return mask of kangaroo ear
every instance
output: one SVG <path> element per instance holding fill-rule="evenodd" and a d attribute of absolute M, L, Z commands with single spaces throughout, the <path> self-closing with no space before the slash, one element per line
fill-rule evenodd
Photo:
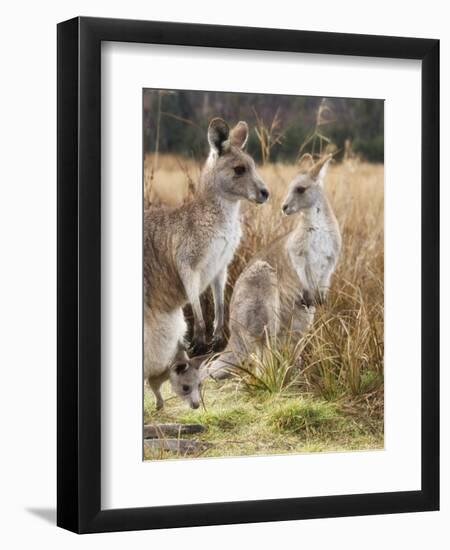
<path fill-rule="evenodd" d="M 210 121 L 208 132 L 208 139 L 211 149 L 215 150 L 220 156 L 227 148 L 229 145 L 228 137 L 229 139 L 230 130 L 228 125 L 223 119 L 219 118 L 215 118 Z"/>
<path fill-rule="evenodd" d="M 330 162 L 332 158 L 331 154 L 326 155 L 310 168 L 309 172 L 310 176 L 314 179 L 319 183 L 322 183 L 328 168 Z"/>
<path fill-rule="evenodd" d="M 180 375 L 188 370 L 189 367 L 188 363 L 181 361 L 176 361 L 176 362 L 172 364 L 171 369 L 178 375 Z"/>
<path fill-rule="evenodd" d="M 196 369 L 198 370 L 202 365 L 204 363 L 211 357 L 211 353 L 207 354 L 206 354 L 194 357 L 190 359 L 190 365 Z"/>
<path fill-rule="evenodd" d="M 247 142 L 249 134 L 249 129 L 248 124 L 244 121 L 239 121 L 234 128 L 230 131 L 230 138 L 231 144 L 240 148 L 244 148 Z"/>
<path fill-rule="evenodd" d="M 299 159 L 298 162 L 298 166 L 300 170 L 300 172 L 305 173 L 307 173 L 312 167 L 314 163 L 314 161 L 312 155 L 308 153 L 304 153 Z"/>
<path fill-rule="evenodd" d="M 173 360 L 173 364 L 178 363 L 185 363 L 189 362 L 189 357 L 186 351 L 182 342 L 180 342 L 175 356 Z"/>

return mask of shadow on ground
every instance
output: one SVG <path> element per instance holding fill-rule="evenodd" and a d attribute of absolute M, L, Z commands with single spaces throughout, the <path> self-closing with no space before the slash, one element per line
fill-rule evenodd
<path fill-rule="evenodd" d="M 26 508 L 27 512 L 43 520 L 48 523 L 56 525 L 56 508 Z"/>

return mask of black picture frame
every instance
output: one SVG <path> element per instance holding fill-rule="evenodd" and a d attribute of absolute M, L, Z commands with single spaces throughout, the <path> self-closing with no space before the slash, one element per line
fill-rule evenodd
<path fill-rule="evenodd" d="M 58 104 L 57 108 L 58 178 L 58 301 L 57 324 L 58 335 L 57 416 L 57 525 L 78 533 L 86 533 L 345 516 L 438 510 L 439 506 L 439 40 L 271 29 L 78 17 L 58 24 Z M 421 421 L 421 490 L 413 491 L 314 497 L 105 510 L 101 510 L 101 423 L 100 406 L 101 384 L 101 299 L 100 168 L 101 164 L 100 131 L 101 123 L 100 54 L 102 41 L 110 41 L 212 47 L 422 60 L 422 268 L 422 296 L 411 298 L 421 300 L 422 311 L 421 330 Z"/>

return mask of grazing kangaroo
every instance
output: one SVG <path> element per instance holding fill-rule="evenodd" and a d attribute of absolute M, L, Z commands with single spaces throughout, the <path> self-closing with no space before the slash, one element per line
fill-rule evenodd
<path fill-rule="evenodd" d="M 156 408 L 159 409 L 163 408 L 164 404 L 160 389 L 161 386 L 165 381 L 170 380 L 171 386 L 175 394 L 187 401 L 191 408 L 197 409 L 200 404 L 200 399 L 201 379 L 199 375 L 199 368 L 204 358 L 198 357 L 190 359 L 185 351 L 180 345 L 171 364 L 164 367 L 162 363 L 150 362 L 144 361 L 144 375 L 156 397 Z"/>
<path fill-rule="evenodd" d="M 206 329 L 200 303 L 200 295 L 211 284 L 213 294 L 215 314 L 213 340 L 215 344 L 223 338 L 224 322 L 224 291 L 227 275 L 227 268 L 239 244 L 241 236 L 240 217 L 240 200 L 244 199 L 263 204 L 268 198 L 269 192 L 256 171 L 253 159 L 243 151 L 248 138 L 248 125 L 241 121 L 232 129 L 219 117 L 211 121 L 208 130 L 210 153 L 202 173 L 199 189 L 194 201 L 187 203 L 175 209 L 151 208 L 144 213 L 144 301 L 145 375 L 151 386 L 153 377 L 168 369 L 184 340 L 187 328 L 182 309 L 187 303 L 191 304 L 194 317 L 194 326 L 192 348 L 196 354 L 204 351 L 206 346 Z"/>
<path fill-rule="evenodd" d="M 289 329 L 301 335 L 309 328 L 314 318 L 315 304 L 324 302 L 341 248 L 341 237 L 337 221 L 323 190 L 323 181 L 331 156 L 323 158 L 314 164 L 309 154 L 302 162 L 299 173 L 290 184 L 282 209 L 286 215 L 302 212 L 297 225 L 292 231 L 271 243 L 267 249 L 255 256 L 237 280 L 230 305 L 230 338 L 225 352 L 206 369 L 215 378 L 225 378 L 229 373 L 229 366 L 240 362 L 245 355 L 262 349 L 265 336 L 273 337 L 282 333 L 284 329 Z"/>

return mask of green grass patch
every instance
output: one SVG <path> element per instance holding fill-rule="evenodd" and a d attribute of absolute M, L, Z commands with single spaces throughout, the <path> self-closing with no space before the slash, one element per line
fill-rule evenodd
<path fill-rule="evenodd" d="M 287 393 L 275 394 L 256 392 L 252 395 L 245 391 L 237 380 L 218 382 L 207 380 L 204 390 L 204 406 L 197 410 L 189 409 L 185 403 L 171 394 L 169 383 L 164 386 L 165 408 L 161 411 L 155 411 L 153 396 L 149 388 L 145 388 L 144 411 L 144 423 L 178 422 L 183 423 L 200 423 L 206 427 L 206 431 L 194 437 L 207 443 L 211 446 L 206 451 L 201 453 L 201 457 L 247 456 L 309 452 L 325 452 L 384 448 L 383 417 L 372 417 L 370 409 L 362 402 L 357 406 L 342 406 L 342 402 L 325 400 L 293 389 Z M 167 452 L 159 452 L 145 455 L 147 459 L 190 458 Z"/>
<path fill-rule="evenodd" d="M 340 419 L 336 408 L 333 404 L 317 399 L 292 398 L 274 406 L 269 412 L 269 423 L 274 431 L 286 432 L 296 434 L 304 432 L 317 434 L 326 433 L 335 427 Z"/>

